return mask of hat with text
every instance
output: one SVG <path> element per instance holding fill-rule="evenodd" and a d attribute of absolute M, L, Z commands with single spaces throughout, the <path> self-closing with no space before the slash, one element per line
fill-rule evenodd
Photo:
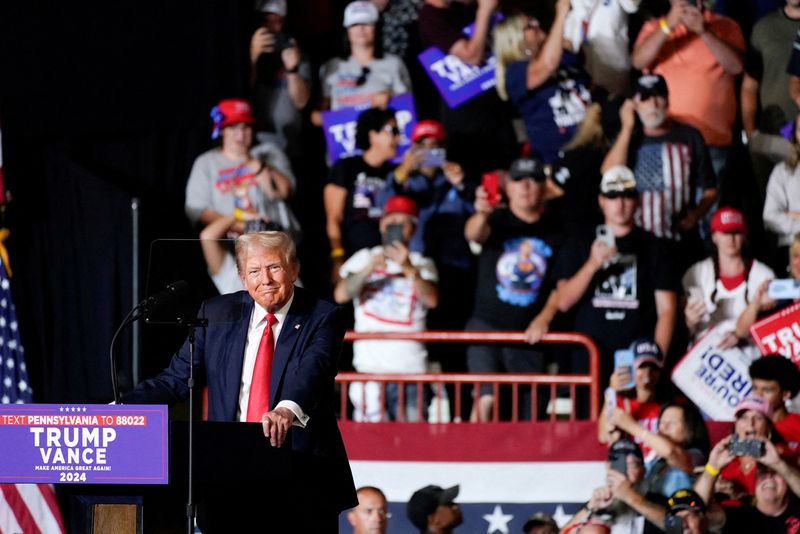
<path fill-rule="evenodd" d="M 636 181 L 633 172 L 629 167 L 622 165 L 613 165 L 603 174 L 600 185 L 600 192 L 602 195 L 631 193 L 636 191 Z"/>
<path fill-rule="evenodd" d="M 417 142 L 424 138 L 430 137 L 439 142 L 444 142 L 445 138 L 445 131 L 442 123 L 434 120 L 422 120 L 416 124 L 412 131 L 411 138 L 412 142 Z"/>
<path fill-rule="evenodd" d="M 378 10 L 372 2 L 363 0 L 359 0 L 349 3 L 344 11 L 343 24 L 344 28 L 359 24 L 374 24 L 378 21 L 379 15 Z"/>
<path fill-rule="evenodd" d="M 765 416 L 768 420 L 772 420 L 772 409 L 767 400 L 762 397 L 754 395 L 750 395 L 743 398 L 736 407 L 734 413 L 736 418 L 737 418 L 746 411 L 755 411 Z"/>
<path fill-rule="evenodd" d="M 703 512 L 707 508 L 701 496 L 693 490 L 687 488 L 675 491 L 669 498 L 667 502 L 667 513 L 674 515 L 678 512 L 685 510 L 689 510 Z"/>
<path fill-rule="evenodd" d="M 256 0 L 256 11 L 259 11 L 263 13 L 270 13 L 285 17 L 287 13 L 287 5 L 286 0 Z"/>
<path fill-rule="evenodd" d="M 634 92 L 634 96 L 636 99 L 643 100 L 653 96 L 667 97 L 669 92 L 665 78 L 658 74 L 644 74 L 638 78 Z"/>
<path fill-rule="evenodd" d="M 608 455 L 609 460 L 620 455 L 628 456 L 629 455 L 634 455 L 643 461 L 643 453 L 639 445 L 630 439 L 620 438 L 613 443 L 609 448 Z"/>
<path fill-rule="evenodd" d="M 407 515 L 412 523 L 422 531 L 426 531 L 428 523 L 428 516 L 436 511 L 438 505 L 445 505 L 453 503 L 459 492 L 459 487 L 458 485 L 445 489 L 435 485 L 430 485 L 418 490 L 412 495 L 407 504 Z"/>
<path fill-rule="evenodd" d="M 210 113 L 213 123 L 212 139 L 219 137 L 220 130 L 224 127 L 239 123 L 251 124 L 255 122 L 252 112 L 252 108 L 249 102 L 242 99 L 233 98 L 221 100 L 217 105 L 213 107 Z"/>
<path fill-rule="evenodd" d="M 517 181 L 523 178 L 533 178 L 536 182 L 541 182 L 545 180 L 546 176 L 542 162 L 538 159 L 533 157 L 523 157 L 513 161 L 509 170 L 508 176 L 513 181 Z"/>
<path fill-rule="evenodd" d="M 744 216 L 742 212 L 734 208 L 728 207 L 722 207 L 717 210 L 711 218 L 710 226 L 711 232 L 732 233 L 747 233 L 747 228 Z"/>
<path fill-rule="evenodd" d="M 393 213 L 402 213 L 410 216 L 416 218 L 418 214 L 418 207 L 415 201 L 407 196 L 399 195 L 395 195 L 387 200 L 384 206 L 384 216 Z"/>
<path fill-rule="evenodd" d="M 646 363 L 652 364 L 659 368 L 663 368 L 663 356 L 661 351 L 657 344 L 650 339 L 646 338 L 641 338 L 631 342 L 630 349 L 634 355 L 634 366 L 637 368 Z"/>

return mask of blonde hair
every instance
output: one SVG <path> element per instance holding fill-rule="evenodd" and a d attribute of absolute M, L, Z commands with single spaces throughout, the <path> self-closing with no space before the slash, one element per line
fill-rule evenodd
<path fill-rule="evenodd" d="M 800 231 L 794 235 L 794 236 L 789 248 L 789 260 L 791 263 L 791 259 L 800 249 Z"/>
<path fill-rule="evenodd" d="M 502 100 L 509 100 L 505 84 L 506 66 L 510 63 L 526 59 L 524 48 L 524 32 L 527 21 L 526 17 L 517 15 L 506 19 L 496 25 L 493 31 L 495 66 L 496 90 Z"/>
<path fill-rule="evenodd" d="M 296 252 L 296 245 L 288 234 L 280 231 L 262 231 L 242 234 L 235 240 L 235 252 L 239 273 L 243 272 L 244 263 L 251 248 L 267 249 L 280 251 L 283 257 L 283 262 L 285 266 L 298 267 L 299 263 Z"/>
<path fill-rule="evenodd" d="M 577 130 L 570 141 L 561 149 L 566 151 L 583 146 L 592 145 L 601 146 L 605 144 L 605 135 L 601 120 L 601 104 L 594 102 L 587 108 L 585 117 L 579 125 Z"/>

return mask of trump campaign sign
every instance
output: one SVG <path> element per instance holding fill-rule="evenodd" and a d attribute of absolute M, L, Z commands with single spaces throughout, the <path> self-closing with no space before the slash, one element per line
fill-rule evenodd
<path fill-rule="evenodd" d="M 750 333 L 752 337 L 762 354 L 780 354 L 792 360 L 795 364 L 800 365 L 800 303 L 796 303 L 753 324 L 750 328 Z"/>
<path fill-rule="evenodd" d="M 323 112 L 322 117 L 323 128 L 325 135 L 328 158 L 331 164 L 341 158 L 362 153 L 356 146 L 356 128 L 358 115 L 370 106 L 360 106 L 362 107 L 346 108 Z M 400 135 L 395 161 L 398 162 L 404 153 L 410 146 L 411 133 L 416 123 L 416 113 L 412 95 L 408 92 L 390 99 L 389 106 L 396 111 L 395 118 Z"/>
<path fill-rule="evenodd" d="M 672 380 L 699 409 L 715 421 L 733 421 L 735 408 L 741 399 L 751 393 L 752 383 L 749 374 L 749 368 L 752 358 L 745 352 L 737 348 L 719 350 L 718 345 L 725 333 L 731 330 L 733 324 L 729 321 L 725 321 L 711 328 L 683 357 L 676 366 L 672 374 Z"/>
<path fill-rule="evenodd" d="M 45 404 L 0 404 L 0 483 L 71 483 L 94 484 L 168 484 L 167 405 L 67 405 Z"/>

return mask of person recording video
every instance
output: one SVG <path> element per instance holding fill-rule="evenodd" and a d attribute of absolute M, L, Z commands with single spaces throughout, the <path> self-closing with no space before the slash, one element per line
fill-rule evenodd
<path fill-rule="evenodd" d="M 300 139 L 302 124 L 302 112 L 310 98 L 312 77 L 310 64 L 304 58 L 296 39 L 286 31 L 287 21 L 287 0 L 258 0 L 256 8 L 261 17 L 258 28 L 253 33 L 250 43 L 251 80 L 255 115 L 259 123 L 258 142 L 274 142 L 291 157 L 297 156 L 300 150 Z"/>

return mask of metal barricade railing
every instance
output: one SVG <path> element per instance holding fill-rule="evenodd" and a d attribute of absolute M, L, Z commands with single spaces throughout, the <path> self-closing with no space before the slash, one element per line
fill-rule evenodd
<path fill-rule="evenodd" d="M 335 379 L 340 386 L 340 417 L 348 419 L 348 390 L 351 383 L 377 382 L 379 389 L 379 405 L 384 407 L 387 384 L 416 385 L 417 421 L 424 421 L 423 385 L 435 386 L 436 395 L 441 398 L 443 389 L 446 385 L 451 385 L 454 392 L 452 420 L 457 421 L 470 420 L 462 415 L 463 390 L 470 385 L 475 392 L 483 384 L 491 385 L 495 401 L 492 407 L 492 421 L 500 421 L 500 385 L 511 387 L 511 421 L 519 421 L 520 385 L 531 389 L 531 420 L 536 420 L 539 387 L 548 386 L 551 401 L 556 402 L 558 386 L 568 387 L 571 404 L 570 420 L 576 420 L 576 388 L 581 385 L 588 388 L 589 420 L 596 421 L 598 416 L 600 395 L 599 390 L 599 350 L 591 338 L 583 334 L 571 332 L 549 332 L 543 336 L 539 343 L 582 345 L 587 352 L 589 361 L 589 374 L 504 373 L 500 374 L 468 373 L 404 374 L 340 372 Z M 344 341 L 393 339 L 426 342 L 501 344 L 516 343 L 526 343 L 524 332 L 515 331 L 430 331 L 411 333 L 360 333 L 348 330 Z M 397 421 L 405 421 L 405 387 L 397 387 Z M 550 420 L 558 419 L 556 410 L 548 410 Z M 434 420 L 442 422 L 442 414 L 438 413 Z M 362 388 L 362 394 L 366 396 L 366 388 Z M 441 404 L 437 404 L 437 409 L 441 410 Z"/>

